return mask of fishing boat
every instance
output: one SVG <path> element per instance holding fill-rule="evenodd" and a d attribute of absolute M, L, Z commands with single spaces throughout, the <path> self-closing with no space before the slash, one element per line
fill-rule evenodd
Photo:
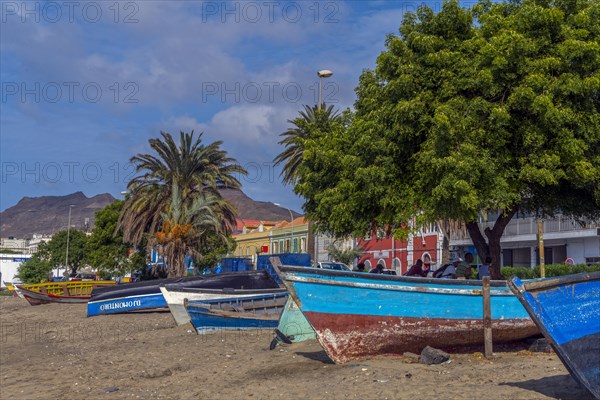
<path fill-rule="evenodd" d="M 184 300 L 184 306 L 190 317 L 191 322 L 198 334 L 204 334 L 222 330 L 239 330 L 277 328 L 279 318 L 287 299 L 287 290 L 278 289 L 257 290 L 255 295 L 245 298 L 234 297 L 199 301 L 192 301 Z"/>
<path fill-rule="evenodd" d="M 88 317 L 97 315 L 166 308 L 168 305 L 160 289 L 161 286 L 175 284 L 182 288 L 193 288 L 220 289 L 225 288 L 240 289 L 258 287 L 262 285 L 273 285 L 273 279 L 264 271 L 245 271 L 239 272 L 191 277 L 174 278 L 130 283 L 108 288 L 100 288 L 94 291 L 88 305 L 87 313 Z"/>
<path fill-rule="evenodd" d="M 520 301 L 546 338 L 552 345 L 557 354 L 573 377 L 585 387 L 595 398 L 600 399 L 600 272 L 591 272 L 522 282 L 519 278 L 514 277 L 509 280 L 509 286 Z"/>
<path fill-rule="evenodd" d="M 238 289 L 227 287 L 218 289 L 191 287 L 187 287 L 177 284 L 167 284 L 160 287 L 163 296 L 177 324 L 182 325 L 190 322 L 190 318 L 184 306 L 184 300 L 193 301 L 200 301 L 237 298 L 241 299 L 246 298 L 250 298 L 256 295 L 258 290 L 262 293 L 278 292 L 280 289 L 279 285 L 272 279 L 261 279 L 251 283 L 251 285 L 247 285 L 242 289 Z"/>
<path fill-rule="evenodd" d="M 37 305 L 51 303 L 86 303 L 90 299 L 92 291 L 98 287 L 115 285 L 116 281 L 77 281 L 75 282 L 50 282 L 38 284 L 20 285 L 16 285 L 15 290 L 19 296 L 23 297 L 32 305 Z"/>
<path fill-rule="evenodd" d="M 483 344 L 483 306 L 481 281 L 407 277 L 309 268 L 285 267 L 275 261 L 273 265 L 288 291 L 314 330 L 318 340 L 331 359 L 338 364 L 353 359 L 385 354 L 400 355 L 406 352 L 419 353 L 426 345 L 444 349 Z M 538 333 L 536 326 L 504 281 L 491 281 L 492 330 L 494 342 L 519 340 Z"/>

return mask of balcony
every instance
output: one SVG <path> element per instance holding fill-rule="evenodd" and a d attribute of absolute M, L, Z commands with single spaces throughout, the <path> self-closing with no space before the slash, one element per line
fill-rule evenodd
<path fill-rule="evenodd" d="M 559 216 L 553 219 L 547 219 L 543 220 L 543 231 L 545 237 L 566 237 L 597 236 L 600 232 L 600 224 L 594 221 L 586 220 L 579 222 L 563 216 Z M 507 226 L 502 237 L 502 241 L 529 240 L 537 234 L 537 219 L 533 217 L 527 218 L 513 218 Z M 451 244 L 455 245 L 470 244 L 471 240 L 465 227 L 455 232 L 451 233 L 450 238 Z M 485 222 L 479 224 L 480 228 L 482 232 L 488 227 L 492 229 L 494 222 Z"/>

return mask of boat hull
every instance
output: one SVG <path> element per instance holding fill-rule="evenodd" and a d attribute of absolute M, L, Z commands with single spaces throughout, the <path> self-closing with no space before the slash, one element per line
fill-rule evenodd
<path fill-rule="evenodd" d="M 224 330 L 247 330 L 276 328 L 281 313 L 287 299 L 286 289 L 279 289 L 279 293 L 258 294 L 248 298 L 230 298 L 214 300 L 209 300 L 202 302 L 184 302 L 184 306 L 190 317 L 190 321 L 199 335 Z"/>
<path fill-rule="evenodd" d="M 546 338 L 552 345 L 561 360 L 574 378 L 590 391 L 593 396 L 600 400 L 600 272 L 594 272 L 523 282 L 517 277 L 510 278 L 509 285 L 531 316 Z"/>
<path fill-rule="evenodd" d="M 88 304 L 87 317 L 98 315 L 167 308 L 168 305 L 160 289 L 161 286 L 170 285 L 177 285 L 182 288 L 221 288 L 228 287 L 232 288 L 259 287 L 265 286 L 270 287 L 277 286 L 276 282 L 264 271 L 247 271 L 215 275 L 204 275 L 195 277 L 179 278 L 139 282 L 120 285 L 114 288 L 106 288 L 94 291 Z"/>
<path fill-rule="evenodd" d="M 14 290 L 20 297 L 24 298 L 32 305 L 38 305 L 52 303 L 87 303 L 91 296 L 92 291 L 97 287 L 110 286 L 114 285 L 115 281 L 80 281 L 76 282 L 51 282 L 39 284 L 23 285 L 17 285 Z"/>
<path fill-rule="evenodd" d="M 90 296 L 65 296 L 57 295 L 49 293 L 41 293 L 22 288 L 19 289 L 24 298 L 33 306 L 38 305 L 52 303 L 59 303 L 70 304 L 85 303 L 89 300 Z"/>
<path fill-rule="evenodd" d="M 251 298 L 257 294 L 252 290 L 244 290 L 228 289 L 224 290 L 214 289 L 182 289 L 173 284 L 159 287 L 163 296 L 177 324 L 182 325 L 190 322 L 190 317 L 184 306 L 184 300 L 199 302 L 226 299 L 226 298 L 241 299 Z M 279 291 L 279 289 L 274 289 L 274 291 Z"/>
<path fill-rule="evenodd" d="M 279 273 L 292 296 L 316 333 L 317 338 L 332 360 L 337 363 L 378 355 L 401 355 L 405 352 L 420 352 L 426 345 L 446 349 L 483 344 L 483 306 L 481 282 L 387 276 L 372 274 L 332 271 L 307 268 L 280 267 Z M 518 340 L 540 333 L 523 307 L 503 282 L 494 282 L 491 288 L 492 322 L 494 342 Z"/>

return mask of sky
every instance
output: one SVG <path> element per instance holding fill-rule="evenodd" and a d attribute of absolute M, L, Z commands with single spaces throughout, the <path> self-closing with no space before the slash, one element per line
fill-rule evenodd
<path fill-rule="evenodd" d="M 78 191 L 90 196 L 107 192 L 118 198 L 135 172 L 129 158 L 139 153 L 151 152 L 148 139 L 159 137 L 161 130 L 176 135 L 181 131 L 203 133 L 203 142 L 223 141 L 222 148 L 248 170 L 248 176 L 239 177 L 245 193 L 256 200 L 270 201 L 301 212 L 302 200 L 294 194 L 292 188 L 281 183 L 280 168 L 273 166 L 273 158 L 283 150 L 278 139 L 305 104 L 313 105 L 318 102 L 319 69 L 333 70 L 333 76 L 323 80 L 323 101 L 341 109 L 352 108 L 359 77 L 363 70 L 374 68 L 387 34 L 398 32 L 403 13 L 414 10 L 423 2 L 391 1 L 119 1 L 27 2 L 2 0 L 0 31 L 0 78 L 2 86 L 0 104 L 0 156 L 1 170 L 0 211 L 12 206 L 25 196 L 63 195 Z M 427 2 L 437 12 L 442 2 Z"/>

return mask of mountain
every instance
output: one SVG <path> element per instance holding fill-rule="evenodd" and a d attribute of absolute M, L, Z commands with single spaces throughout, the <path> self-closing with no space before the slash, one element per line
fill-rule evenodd
<path fill-rule="evenodd" d="M 247 196 L 243 191 L 234 189 L 222 189 L 220 192 L 222 196 L 233 204 L 237 208 L 241 219 L 248 219 L 270 221 L 290 220 L 290 210 L 284 207 L 278 206 L 271 202 L 256 201 Z M 296 212 L 291 211 L 295 218 L 302 215 Z"/>
<path fill-rule="evenodd" d="M 71 212 L 71 227 L 81 230 L 86 230 L 86 219 L 88 223 L 87 229 L 92 229 L 95 220 L 94 212 L 103 208 L 116 199 L 107 193 L 94 196 L 89 198 L 81 192 L 77 192 L 64 196 L 24 197 L 15 205 L 0 213 L 0 237 L 31 238 L 33 234 L 52 234 L 61 230 L 65 230 L 68 224 L 69 206 L 73 205 Z M 286 208 L 280 207 L 269 202 L 255 201 L 240 190 L 226 189 L 221 191 L 223 197 L 232 202 L 237 208 L 242 219 L 277 221 L 290 219 L 290 211 Z M 293 212 L 294 217 L 301 215 Z"/>
<path fill-rule="evenodd" d="M 107 193 L 94 196 L 89 198 L 81 192 L 78 192 L 64 196 L 23 197 L 15 206 L 11 207 L 0 213 L 0 237 L 30 238 L 34 233 L 45 234 L 51 234 L 67 228 L 69 215 L 69 206 L 73 205 L 71 212 L 71 227 L 80 230 L 86 230 L 86 226 L 91 229 L 95 220 L 94 212 L 103 208 L 116 199 Z"/>

